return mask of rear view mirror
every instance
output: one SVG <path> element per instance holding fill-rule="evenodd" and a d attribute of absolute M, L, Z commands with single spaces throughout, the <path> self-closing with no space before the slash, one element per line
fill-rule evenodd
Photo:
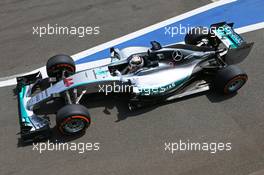
<path fill-rule="evenodd" d="M 110 56 L 111 58 L 115 57 L 115 50 L 112 46 L 110 49 Z"/>
<path fill-rule="evenodd" d="M 151 41 L 151 46 L 152 44 L 151 50 L 158 50 L 162 49 L 162 47 L 160 43 L 156 41 Z"/>

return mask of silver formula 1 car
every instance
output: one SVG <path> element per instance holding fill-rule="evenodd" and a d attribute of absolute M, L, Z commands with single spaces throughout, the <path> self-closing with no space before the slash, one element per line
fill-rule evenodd
<path fill-rule="evenodd" d="M 247 43 L 233 29 L 233 24 L 223 22 L 211 25 L 205 33 L 203 27 L 192 28 L 185 37 L 185 44 L 175 44 L 162 47 L 157 41 L 151 41 L 151 47 L 130 47 L 120 50 L 116 48 L 110 48 L 111 63 L 107 65 L 78 72 L 76 72 L 75 64 L 71 57 L 66 55 L 58 55 L 54 56 L 48 60 L 46 67 L 48 78 L 43 79 L 40 73 L 33 74 L 17 78 L 17 86 L 16 91 L 18 95 L 19 107 L 19 115 L 22 139 L 26 141 L 32 141 L 49 137 L 50 133 L 49 120 L 43 116 L 47 116 L 47 112 L 56 114 L 56 123 L 57 127 L 62 134 L 69 135 L 77 135 L 85 132 L 91 121 L 87 108 L 80 104 L 82 98 L 84 94 L 90 94 L 103 93 L 106 95 L 110 93 L 118 93 L 127 95 L 128 109 L 135 110 L 148 104 L 163 101 L 171 101 L 185 96 L 210 90 L 214 90 L 223 94 L 230 94 L 235 93 L 244 85 L 247 80 L 247 74 L 238 67 L 234 65 L 244 60 L 251 50 L 253 43 Z"/>

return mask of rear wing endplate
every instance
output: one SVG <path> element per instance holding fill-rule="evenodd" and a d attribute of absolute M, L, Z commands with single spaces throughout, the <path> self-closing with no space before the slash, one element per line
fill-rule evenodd
<path fill-rule="evenodd" d="M 225 57 L 225 60 L 227 64 L 236 64 L 242 62 L 249 54 L 254 44 L 253 42 L 251 43 L 247 43 L 238 33 L 237 34 L 233 28 L 234 24 L 235 23 L 230 23 L 223 22 L 219 23 L 213 24 L 210 26 L 210 28 L 213 33 L 214 37 L 217 37 L 224 45 L 228 49 L 227 53 Z"/>

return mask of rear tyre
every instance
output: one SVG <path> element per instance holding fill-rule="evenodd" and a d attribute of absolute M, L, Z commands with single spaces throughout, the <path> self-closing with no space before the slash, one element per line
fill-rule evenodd
<path fill-rule="evenodd" d="M 238 67 L 233 65 L 229 66 L 228 66 L 218 71 L 215 77 L 214 84 L 215 89 L 219 92 L 225 94 L 232 94 L 237 92 L 246 82 L 248 78 L 247 74 Z"/>
<path fill-rule="evenodd" d="M 67 55 L 59 54 L 61 55 L 56 55 L 50 58 L 47 63 L 46 66 L 46 70 L 49 77 L 55 77 L 59 79 L 63 78 L 62 77 L 63 72 L 64 72 L 64 76 L 67 77 L 75 73 L 76 69 L 74 60 L 69 56 Z"/>
<path fill-rule="evenodd" d="M 87 108 L 81 105 L 74 104 L 70 104 L 63 107 L 57 112 L 56 121 L 57 126 L 60 132 L 64 135 L 71 135 L 71 136 L 83 134 L 89 126 L 91 122 L 91 119 L 88 111 Z"/>

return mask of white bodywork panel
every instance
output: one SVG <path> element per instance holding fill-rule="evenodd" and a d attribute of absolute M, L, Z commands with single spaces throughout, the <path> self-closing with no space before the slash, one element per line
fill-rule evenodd
<path fill-rule="evenodd" d="M 148 47 L 129 47 L 125 48 L 121 50 L 120 49 L 120 54 L 122 58 L 127 58 L 132 55 L 134 54 L 147 52 L 149 49 Z"/>

